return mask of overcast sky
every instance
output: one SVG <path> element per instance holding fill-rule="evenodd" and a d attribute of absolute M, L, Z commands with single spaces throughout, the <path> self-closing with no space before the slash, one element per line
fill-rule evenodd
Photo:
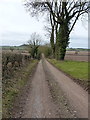
<path fill-rule="evenodd" d="M 14 46 L 23 44 L 27 42 L 30 37 L 30 35 L 34 32 L 36 32 L 42 35 L 43 41 L 49 41 L 49 38 L 46 38 L 45 35 L 44 25 L 46 25 L 45 20 L 44 22 L 43 15 L 39 20 L 39 22 L 36 18 L 32 18 L 26 11 L 22 0 L 0 0 L 0 40 L 2 41 L 2 45 L 12 45 Z M 73 30 L 70 36 L 70 43 L 69 47 L 80 48 L 87 48 L 88 46 L 88 22 L 83 22 L 80 20 L 79 20 Z M 0 44 L 1 46 L 1 43 L 0 41 Z"/>

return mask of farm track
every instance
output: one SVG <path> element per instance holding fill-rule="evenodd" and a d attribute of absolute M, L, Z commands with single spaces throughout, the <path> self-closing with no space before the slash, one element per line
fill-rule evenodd
<path fill-rule="evenodd" d="M 33 76 L 31 81 L 27 81 L 30 82 L 32 82 L 31 83 L 27 90 L 28 95 L 23 96 L 24 105 L 21 112 L 20 111 L 18 112 L 18 109 L 14 111 L 17 111 L 17 114 L 15 114 L 15 112 L 13 117 L 30 118 L 72 118 L 76 117 L 81 118 L 88 118 L 88 94 L 83 88 L 76 84 L 73 80 L 66 76 L 57 69 L 50 64 L 50 63 L 46 61 L 44 57 L 40 61 Z M 21 103 L 22 105 L 22 100 Z M 57 91 L 56 89 L 57 87 Z M 29 83 L 28 84 L 29 86 Z"/>

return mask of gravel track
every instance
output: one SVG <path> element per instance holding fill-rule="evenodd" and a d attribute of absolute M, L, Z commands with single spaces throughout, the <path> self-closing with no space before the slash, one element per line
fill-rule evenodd
<path fill-rule="evenodd" d="M 17 108 L 17 110 L 15 110 L 18 114 L 15 116 L 12 117 L 31 118 L 77 118 L 75 117 L 82 118 L 88 118 L 88 94 L 82 87 L 78 85 L 71 79 L 65 75 L 57 69 L 50 64 L 43 56 L 39 63 L 33 76 L 31 82 L 29 79 L 28 84 L 29 85 L 30 83 L 30 86 L 26 90 L 28 94 L 23 97 L 24 105 L 20 105 L 20 107 L 23 106 L 22 109 L 23 109 L 21 115 L 19 110 L 19 113 Z M 25 95 L 25 92 L 24 93 Z"/>

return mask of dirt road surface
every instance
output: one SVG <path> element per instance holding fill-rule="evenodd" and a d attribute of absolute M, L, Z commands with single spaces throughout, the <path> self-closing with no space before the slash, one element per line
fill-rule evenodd
<path fill-rule="evenodd" d="M 32 79 L 32 82 L 30 86 L 30 90 L 28 87 L 28 93 L 27 97 L 24 98 L 25 103 L 23 108 L 23 112 L 22 112 L 20 117 L 23 118 L 75 118 L 73 117 L 82 118 L 88 118 L 88 94 L 83 88 L 76 84 L 73 80 L 66 76 L 64 74 L 54 67 L 47 61 L 43 58 L 39 63 L 37 67 L 34 75 Z M 54 87 L 52 87 L 53 85 L 53 83 L 50 83 L 49 85 L 49 82 L 54 82 L 55 86 L 56 84 L 55 88 L 58 88 L 57 92 L 55 93 Z M 53 90 L 56 97 L 55 96 L 56 101 L 55 99 L 54 101 L 52 95 L 54 93 L 52 92 Z M 65 101 L 69 101 L 67 103 L 62 101 L 64 100 L 64 99 L 61 99 L 64 96 L 65 96 L 65 100 Z M 57 100 L 56 98 L 59 98 L 62 100 L 58 102 L 61 104 L 58 104 Z M 51 89 L 50 89 L 50 84 L 51 84 L 52 91 Z M 16 117 L 18 116 L 13 116 Z M 57 94 L 58 92 L 58 96 Z"/>
<path fill-rule="evenodd" d="M 46 118 L 44 117 L 50 118 L 48 117 L 54 118 L 52 117 L 57 117 L 56 113 L 58 112 L 54 111 L 58 108 L 50 101 L 50 94 L 49 89 L 47 85 L 45 80 L 45 76 L 44 71 L 42 65 L 42 60 L 41 60 L 38 65 L 35 75 L 33 78 L 32 83 L 32 90 L 30 95 L 28 95 L 27 102 L 25 106 L 23 115 L 21 116 L 24 118 Z"/>

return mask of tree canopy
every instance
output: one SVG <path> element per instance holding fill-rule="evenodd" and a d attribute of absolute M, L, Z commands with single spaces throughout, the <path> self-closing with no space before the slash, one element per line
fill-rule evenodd
<path fill-rule="evenodd" d="M 52 28 L 50 43 L 51 42 L 52 49 L 55 51 L 55 47 L 57 48 L 56 53 L 59 53 L 55 56 L 58 56 L 57 59 L 61 59 L 63 60 L 65 55 L 66 49 L 67 45 L 68 47 L 69 41 L 69 36 L 75 25 L 77 21 L 81 15 L 89 13 L 90 7 L 90 2 L 85 0 L 48 0 L 42 1 L 44 0 L 38 1 L 38 2 L 34 0 L 33 1 L 31 0 L 26 1 L 28 0 L 26 0 L 25 6 L 32 16 L 40 15 L 41 14 L 45 13 L 49 14 Z M 54 41 L 54 34 L 56 34 L 55 37 L 56 35 L 56 44 Z M 56 29 L 56 33 L 55 32 Z"/>

